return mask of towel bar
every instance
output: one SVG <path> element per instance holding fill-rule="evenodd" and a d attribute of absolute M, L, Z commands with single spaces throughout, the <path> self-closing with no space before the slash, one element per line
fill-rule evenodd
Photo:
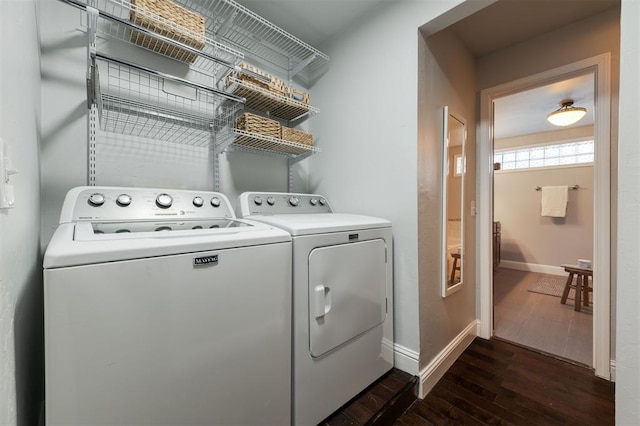
<path fill-rule="evenodd" d="M 579 189 L 579 185 L 576 184 L 572 186 L 567 187 L 570 189 L 575 190 Z M 542 187 L 538 186 L 537 186 L 533 188 L 537 191 L 543 190 L 542 189 Z"/>

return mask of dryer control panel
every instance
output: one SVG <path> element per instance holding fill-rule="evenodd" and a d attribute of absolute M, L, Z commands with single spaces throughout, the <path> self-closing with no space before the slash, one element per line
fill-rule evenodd
<path fill-rule="evenodd" d="M 60 218 L 60 223 L 88 221 L 116 221 L 120 220 L 135 221 L 175 219 L 189 220 L 194 219 L 198 220 L 209 219 L 236 218 L 229 201 L 225 195 L 215 192 L 172 189 L 156 189 L 148 188 L 87 186 L 71 189 L 65 199 Z"/>
<path fill-rule="evenodd" d="M 324 196 L 316 194 L 284 193 L 252 192 L 246 192 L 240 195 L 238 205 L 240 217 L 253 215 L 288 214 L 308 214 L 333 213 L 333 210 Z"/>

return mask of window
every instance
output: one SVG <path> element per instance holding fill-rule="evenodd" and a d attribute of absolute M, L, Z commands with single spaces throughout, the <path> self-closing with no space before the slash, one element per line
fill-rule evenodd
<path fill-rule="evenodd" d="M 501 163 L 500 170 L 513 170 L 537 168 L 550 167 L 560 167 L 581 164 L 593 163 L 594 159 L 594 140 L 583 141 L 541 146 L 524 147 L 513 150 L 503 150 L 494 152 L 494 163 Z"/>
<path fill-rule="evenodd" d="M 459 176 L 463 175 L 466 170 L 466 166 L 463 155 L 455 155 L 454 160 L 455 168 L 454 172 L 454 176 Z"/>

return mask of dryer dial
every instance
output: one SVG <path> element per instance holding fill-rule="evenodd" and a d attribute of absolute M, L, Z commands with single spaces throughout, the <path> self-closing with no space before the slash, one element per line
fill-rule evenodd
<path fill-rule="evenodd" d="M 318 200 L 314 198 L 311 198 L 309 201 L 310 205 L 315 206 L 318 204 Z"/>
<path fill-rule="evenodd" d="M 320 205 L 324 206 L 325 204 L 326 206 L 326 200 L 324 198 L 320 198 L 319 201 Z"/>
<path fill-rule="evenodd" d="M 275 198 L 270 196 L 267 199 L 267 203 L 271 206 L 273 206 L 275 203 Z"/>
<path fill-rule="evenodd" d="M 168 208 L 172 206 L 173 200 L 171 196 L 165 193 L 162 193 L 156 196 L 156 205 L 161 208 Z"/>
<path fill-rule="evenodd" d="M 254 203 L 258 206 L 262 205 L 263 204 L 263 200 L 262 197 L 258 196 L 257 195 L 254 199 Z"/>
<path fill-rule="evenodd" d="M 288 201 L 291 206 L 295 207 L 299 205 L 299 198 L 293 196 L 291 197 L 290 197 Z"/>
<path fill-rule="evenodd" d="M 210 202 L 212 206 L 216 208 L 220 206 L 221 205 L 221 201 L 219 197 L 213 197 Z"/>
<path fill-rule="evenodd" d="M 89 204 L 96 207 L 103 205 L 105 201 L 106 200 L 104 195 L 100 193 L 94 193 L 89 196 L 88 201 Z"/>

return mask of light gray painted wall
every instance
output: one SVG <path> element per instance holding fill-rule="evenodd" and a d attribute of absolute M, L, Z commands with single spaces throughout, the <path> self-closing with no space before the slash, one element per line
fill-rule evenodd
<path fill-rule="evenodd" d="M 424 39 L 422 33 L 419 38 L 418 129 L 418 234 L 419 238 L 418 257 L 420 282 L 419 286 L 420 302 L 420 367 L 424 367 L 467 326 L 476 318 L 475 305 L 476 288 L 475 263 L 475 217 L 471 215 L 471 202 L 475 200 L 476 172 L 475 164 L 476 112 L 475 59 L 451 32 L 443 31 Z M 441 261 L 441 234 L 447 223 L 442 217 L 441 206 L 442 190 L 443 108 L 446 104 L 449 108 L 449 112 L 465 120 L 467 124 L 467 137 L 465 149 L 466 165 L 463 221 L 464 231 L 463 263 L 464 281 L 462 289 L 446 298 L 441 297 L 441 281 L 443 265 Z"/>
<path fill-rule="evenodd" d="M 576 167 L 522 170 L 518 171 L 498 171 L 494 173 L 494 219 L 502 224 L 502 243 L 501 258 L 505 260 L 558 267 L 562 263 L 577 263 L 577 259 L 593 259 L 593 166 Z M 499 140 L 494 143 L 494 149 L 536 145 L 545 143 L 564 142 L 580 138 L 587 139 L 593 137 L 593 126 L 584 126 L 579 128 L 567 129 Z M 537 186 L 571 185 L 579 184 L 580 190 L 570 190 L 566 218 L 540 217 L 541 199 L 541 192 L 533 190 Z"/>
<path fill-rule="evenodd" d="M 640 406 L 637 401 L 640 396 L 640 311 L 637 306 L 640 301 L 640 287 L 637 282 L 640 275 L 640 188 L 640 125 L 638 119 L 640 115 L 640 85 L 638 79 L 640 72 L 640 52 L 638 48 L 640 37 L 640 2 L 630 1 L 622 1 L 620 85 L 623 89 L 620 94 L 620 126 L 618 188 L 619 193 L 618 226 L 618 267 L 617 274 L 620 278 L 617 286 L 616 385 L 616 423 L 622 425 L 640 424 Z"/>
<path fill-rule="evenodd" d="M 611 206 L 611 227 L 612 241 L 611 265 L 615 265 L 617 261 L 616 239 L 618 234 L 616 217 L 618 202 L 617 197 L 618 153 L 618 105 L 617 101 L 620 91 L 619 77 L 620 67 L 620 10 L 615 7 L 602 13 L 499 51 L 478 59 L 478 91 L 567 64 L 608 52 L 611 53 Z M 611 341 L 611 357 L 615 360 L 616 300 L 617 270 L 612 266 L 611 277 Z"/>
<path fill-rule="evenodd" d="M 505 260 L 558 267 L 562 264 L 577 264 L 577 259 L 593 259 L 593 166 L 500 172 L 494 173 L 494 219 L 501 222 L 501 258 Z M 542 217 L 540 213 L 541 205 L 541 192 L 533 190 L 535 186 L 574 185 L 580 185 L 579 190 L 569 190 L 568 197 L 567 213 L 565 218 Z"/>
<path fill-rule="evenodd" d="M 83 12 L 55 0 L 42 0 L 43 13 L 48 18 L 42 22 L 43 101 L 42 204 L 42 244 L 44 249 L 57 225 L 62 202 L 67 191 L 73 187 L 87 184 L 87 117 L 85 77 L 87 37 L 83 27 Z M 209 148 L 103 132 L 99 132 L 96 150 L 96 184 L 103 185 L 214 190 L 213 153 Z M 288 182 L 287 163 L 285 159 L 247 153 L 235 153 L 222 154 L 220 164 L 220 189 L 234 204 L 239 193 L 250 190 L 269 191 L 286 191 Z M 100 37 L 97 44 L 99 51 L 175 75 L 210 84 L 183 64 L 129 44 Z M 307 191 L 307 165 L 301 164 L 294 167 L 294 190 L 303 192 Z"/>
<path fill-rule="evenodd" d="M 312 89 L 312 97 L 322 112 L 311 121 L 311 127 L 323 152 L 310 159 L 310 189 L 324 194 L 330 198 L 336 210 L 383 217 L 392 220 L 394 229 L 395 342 L 399 345 L 420 354 L 420 363 L 438 353 L 452 339 L 449 320 L 444 323 L 423 323 L 419 312 L 427 301 L 418 288 L 418 186 L 417 138 L 418 119 L 416 115 L 418 71 L 418 27 L 456 5 L 457 1 L 439 2 L 400 1 L 384 3 L 322 47 L 331 57 L 330 69 Z M 419 329 L 428 330 L 429 342 L 423 346 Z M 431 280 L 428 284 L 436 294 L 439 288 L 437 281 Z M 438 322 L 443 316 L 430 316 Z M 439 215 L 430 219 L 437 223 Z M 425 317 L 431 313 L 424 310 Z"/>
<path fill-rule="evenodd" d="M 0 425 L 37 424 L 43 395 L 42 381 L 43 373 L 42 284 L 41 260 L 39 249 L 40 182 L 39 177 L 40 71 L 37 24 L 38 4 L 35 0 L 21 1 L 0 1 L 0 97 L 0 137 L 13 147 L 13 166 L 20 172 L 10 178 L 15 186 L 15 209 L 0 210 Z"/>

